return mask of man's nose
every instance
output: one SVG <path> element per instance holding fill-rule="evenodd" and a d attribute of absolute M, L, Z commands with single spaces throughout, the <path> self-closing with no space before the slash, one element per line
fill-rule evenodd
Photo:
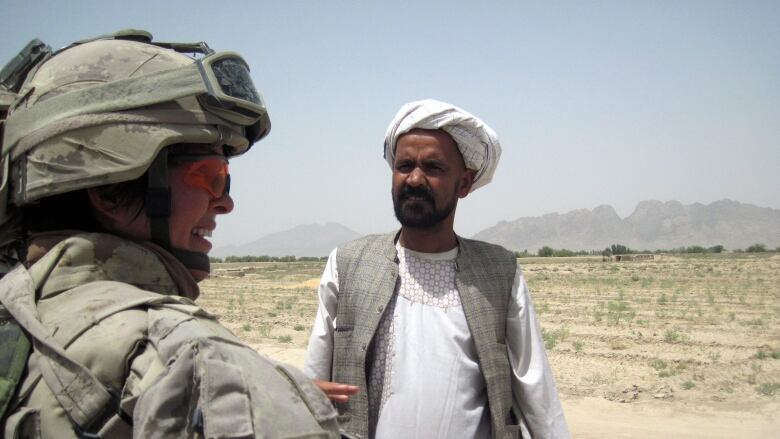
<path fill-rule="evenodd" d="M 409 174 L 407 178 L 407 184 L 416 187 L 425 184 L 425 175 L 419 167 L 415 167 Z"/>

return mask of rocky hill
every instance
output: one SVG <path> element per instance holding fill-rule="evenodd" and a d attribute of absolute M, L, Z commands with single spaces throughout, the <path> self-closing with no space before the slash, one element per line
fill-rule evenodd
<path fill-rule="evenodd" d="M 356 238 L 361 235 L 338 223 L 328 223 L 324 225 L 314 224 L 300 225 L 291 229 L 267 235 L 247 244 L 214 248 L 209 255 L 218 257 L 251 255 L 256 256 L 326 256 L 340 244 Z"/>
<path fill-rule="evenodd" d="M 699 245 L 707 247 L 720 244 L 729 249 L 740 249 L 756 243 L 763 243 L 769 248 L 780 246 L 780 210 L 760 207 L 729 200 L 722 200 L 706 205 L 698 203 L 684 205 L 677 201 L 662 202 L 653 200 L 640 202 L 632 214 L 622 219 L 611 206 L 603 205 L 592 209 L 581 209 L 562 214 L 556 213 L 501 222 L 476 234 L 474 238 L 496 243 L 510 249 L 535 251 L 545 245 L 555 248 L 565 248 L 573 250 L 589 250 L 602 249 L 612 244 L 619 243 L 635 249 L 668 249 L 684 246 Z"/>

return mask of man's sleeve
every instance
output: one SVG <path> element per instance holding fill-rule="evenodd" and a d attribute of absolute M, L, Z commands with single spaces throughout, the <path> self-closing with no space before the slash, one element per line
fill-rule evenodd
<path fill-rule="evenodd" d="M 512 293 L 508 308 L 506 335 L 507 346 L 512 372 L 513 406 L 522 419 L 524 438 L 529 433 L 532 438 L 569 438 L 570 436 L 550 366 L 546 355 L 539 325 L 524 277 L 519 266 L 516 271 Z"/>
<path fill-rule="evenodd" d="M 313 379 L 331 381 L 331 370 L 333 350 L 333 337 L 336 320 L 338 293 L 338 275 L 336 261 L 337 249 L 333 249 L 326 264 L 318 289 L 318 311 L 313 326 L 309 341 L 306 359 L 304 365 L 304 372 Z"/>

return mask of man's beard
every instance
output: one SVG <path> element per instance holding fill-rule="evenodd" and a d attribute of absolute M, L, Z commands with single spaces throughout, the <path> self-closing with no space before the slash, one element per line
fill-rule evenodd
<path fill-rule="evenodd" d="M 429 229 L 434 227 L 440 223 L 450 215 L 455 209 L 457 202 L 457 197 L 453 196 L 449 203 L 441 208 L 437 208 L 435 200 L 433 196 L 427 188 L 423 187 L 412 187 L 405 184 L 398 194 L 392 193 L 395 215 L 401 225 L 408 228 L 423 229 Z M 421 197 L 423 200 L 408 201 L 408 197 Z"/>

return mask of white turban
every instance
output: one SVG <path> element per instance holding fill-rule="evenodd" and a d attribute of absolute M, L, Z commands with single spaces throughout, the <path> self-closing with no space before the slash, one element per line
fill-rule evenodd
<path fill-rule="evenodd" d="M 489 126 L 473 115 L 453 105 L 431 99 L 407 103 L 400 109 L 390 124 L 385 135 L 384 148 L 384 156 L 392 170 L 395 157 L 396 142 L 401 135 L 413 129 L 441 129 L 450 135 L 456 143 L 463 157 L 466 168 L 477 171 L 471 191 L 485 185 L 491 181 L 501 154 L 501 148 L 497 135 Z"/>

